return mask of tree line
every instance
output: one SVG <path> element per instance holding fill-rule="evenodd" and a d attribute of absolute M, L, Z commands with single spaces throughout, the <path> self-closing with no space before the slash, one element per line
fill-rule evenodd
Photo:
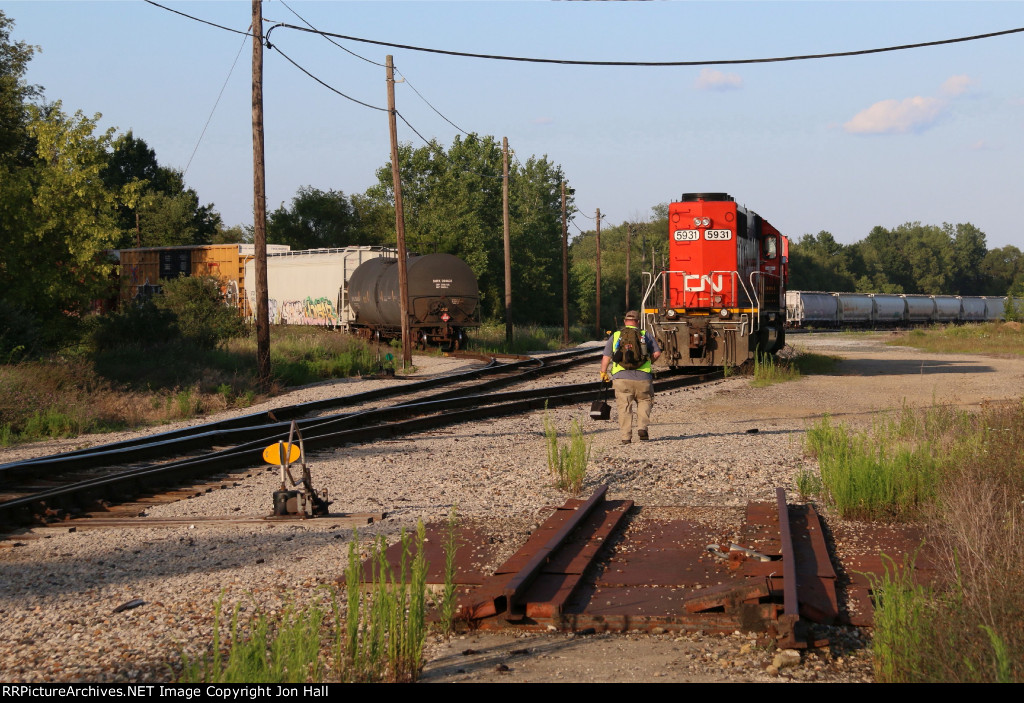
<path fill-rule="evenodd" d="M 816 235 L 806 234 L 790 244 L 790 289 L 815 290 L 842 292 L 979 295 L 1006 296 L 1009 292 L 1016 296 L 1024 296 L 1024 254 L 1014 245 L 987 249 L 985 233 L 970 223 L 933 225 L 911 222 L 889 229 L 877 225 L 863 240 L 847 245 L 837 242 L 831 233 L 823 230 Z"/>

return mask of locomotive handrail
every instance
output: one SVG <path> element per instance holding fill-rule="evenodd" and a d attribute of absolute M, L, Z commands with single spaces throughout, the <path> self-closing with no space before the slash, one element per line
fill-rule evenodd
<path fill-rule="evenodd" d="M 780 305 L 782 304 L 781 295 L 781 276 L 777 274 L 773 274 L 761 271 L 753 271 L 750 275 L 751 288 L 754 294 L 751 300 L 755 301 L 757 311 L 755 327 L 759 329 L 761 322 L 761 310 L 762 306 L 760 297 L 756 295 L 758 288 L 753 277 L 758 276 L 764 278 L 769 277 L 779 279 Z"/>

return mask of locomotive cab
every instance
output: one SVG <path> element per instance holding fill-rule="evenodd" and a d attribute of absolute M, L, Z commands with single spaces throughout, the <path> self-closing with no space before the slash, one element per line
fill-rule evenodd
<path fill-rule="evenodd" d="M 652 279 L 644 299 L 645 325 L 653 328 L 668 366 L 740 365 L 757 353 L 773 353 L 784 347 L 785 297 L 784 292 L 788 261 L 788 240 L 763 218 L 736 203 L 732 197 L 724 193 L 689 193 L 669 206 L 669 267 Z"/>

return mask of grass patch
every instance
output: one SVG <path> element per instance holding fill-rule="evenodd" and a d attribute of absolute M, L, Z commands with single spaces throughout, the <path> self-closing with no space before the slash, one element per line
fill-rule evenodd
<path fill-rule="evenodd" d="M 557 427 L 546 410 L 544 417 L 544 431 L 546 442 L 549 471 L 554 475 L 557 487 L 574 495 L 578 495 L 582 488 L 592 448 L 592 440 L 588 442 L 580 419 L 572 419 L 568 444 L 560 445 Z"/>
<path fill-rule="evenodd" d="M 936 353 L 991 354 L 1024 355 L 1024 326 L 1019 322 L 994 322 L 978 324 L 941 326 L 910 330 L 887 344 L 913 347 Z"/>
<path fill-rule="evenodd" d="M 204 348 L 184 339 L 172 338 L 156 344 L 130 343 L 87 349 L 72 356 L 0 365 L 0 446 L 172 422 L 235 407 L 248 407 L 261 396 L 256 377 L 256 346 L 254 338 L 233 338 L 214 348 Z M 377 371 L 381 366 L 379 349 L 353 337 L 317 328 L 284 327 L 271 330 L 272 372 L 277 380 L 271 394 L 278 393 L 283 386 L 297 385 Z"/>
<path fill-rule="evenodd" d="M 577 345 L 594 339 L 593 330 L 579 325 L 570 327 L 570 341 L 568 345 L 563 344 L 563 328 L 559 326 L 513 325 L 513 339 L 511 344 L 507 343 L 505 325 L 493 323 L 483 325 L 472 331 L 467 346 L 467 350 L 483 353 L 525 354 L 529 352 L 556 350 Z"/>
<path fill-rule="evenodd" d="M 400 538 L 402 558 L 396 572 L 386 560 L 387 542 L 382 536 L 372 545 L 369 562 L 371 581 L 365 585 L 357 533 L 350 544 L 343 599 L 331 589 L 329 609 L 318 600 L 301 609 L 289 603 L 272 617 L 258 609 L 243 623 L 238 605 L 232 612 L 227 640 L 222 638 L 223 596 L 215 603 L 212 643 L 207 653 L 193 660 L 183 653 L 182 683 L 315 683 L 327 680 L 346 682 L 415 682 L 422 668 L 426 628 L 427 565 L 424 554 L 425 528 L 419 522 L 415 538 L 403 531 Z"/>
<path fill-rule="evenodd" d="M 893 519 L 913 519 L 920 507 L 931 500 L 941 470 L 943 458 L 937 450 L 942 438 L 936 435 L 917 438 L 907 434 L 912 424 L 913 411 L 907 408 L 901 420 L 878 427 L 871 432 L 855 432 L 843 425 L 833 425 L 829 417 L 823 418 L 808 431 L 807 440 L 810 452 L 818 458 L 826 500 L 845 518 L 870 520 Z"/>
<path fill-rule="evenodd" d="M 754 360 L 752 386 L 757 387 L 762 387 L 784 382 L 798 380 L 802 375 L 825 374 L 833 372 L 841 357 L 807 352 L 800 349 L 793 349 L 786 355 L 773 356 L 759 353 L 755 354 Z"/>
<path fill-rule="evenodd" d="M 876 603 L 874 652 L 879 680 L 909 682 L 1024 682 L 1024 501 L 1024 401 L 1010 405 L 986 407 L 976 415 L 940 405 L 918 410 L 906 408 L 862 433 L 824 419 L 808 432 L 808 447 L 818 456 L 826 498 L 842 516 L 861 519 L 915 519 L 926 524 L 928 548 L 936 555 L 938 580 L 925 587 L 915 580 L 912 568 L 897 569 L 891 561 L 886 575 L 874 585 Z"/>
<path fill-rule="evenodd" d="M 305 683 L 322 681 L 323 670 L 320 655 L 322 627 L 326 614 L 318 601 L 302 610 L 289 603 L 274 619 L 258 609 L 246 624 L 240 625 L 239 618 L 241 607 L 237 605 L 232 613 L 229 635 L 224 648 L 221 641 L 223 595 L 215 604 L 212 647 L 209 652 L 194 661 L 183 654 L 183 670 L 180 683 Z"/>

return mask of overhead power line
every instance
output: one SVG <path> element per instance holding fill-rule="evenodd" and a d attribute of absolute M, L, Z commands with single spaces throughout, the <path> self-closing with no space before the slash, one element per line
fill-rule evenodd
<path fill-rule="evenodd" d="M 227 31 L 248 36 L 252 35 L 247 31 L 241 31 L 205 20 L 157 3 L 152 0 L 144 0 L 149 4 L 198 22 L 205 24 Z"/>
<path fill-rule="evenodd" d="M 352 97 L 343 93 L 316 76 L 303 67 L 292 59 L 278 47 L 274 46 L 267 42 L 268 48 L 275 50 L 290 63 L 319 84 L 340 96 L 346 99 L 368 108 L 379 111 L 387 112 L 387 108 L 375 106 Z"/>
<path fill-rule="evenodd" d="M 267 30 L 267 39 L 276 28 L 289 29 L 347 40 L 407 50 L 468 58 L 535 63 L 570 65 L 655 67 L 727 65 L 784 62 L 855 56 L 914 49 L 972 41 L 1024 32 L 1024 27 L 970 36 L 927 42 L 852 51 L 764 58 L 650 62 L 636 61 L 592 61 L 481 54 L 423 47 L 369 39 L 310 29 L 284 23 L 274 25 Z"/>
<path fill-rule="evenodd" d="M 244 36 L 239 50 L 230 68 L 227 76 L 216 99 L 191 155 L 182 174 L 186 175 L 197 152 L 201 142 L 207 130 L 221 99 L 240 56 L 246 45 L 247 40 Z"/>
<path fill-rule="evenodd" d="M 316 29 L 310 22 L 300 15 L 286 3 L 282 0 L 280 0 L 282 5 L 309 27 L 310 30 L 322 36 L 335 46 L 355 57 L 366 62 L 379 67 L 384 67 L 386 65 L 360 55 L 341 45 L 334 41 L 328 36 Z"/>

